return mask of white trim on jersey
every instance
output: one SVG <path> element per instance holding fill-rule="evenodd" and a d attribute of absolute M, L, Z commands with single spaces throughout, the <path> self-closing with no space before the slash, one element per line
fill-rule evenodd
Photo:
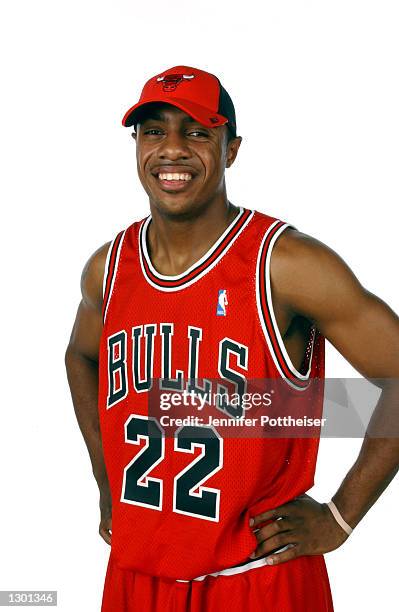
<path fill-rule="evenodd" d="M 143 261 L 144 256 L 147 264 L 153 275 L 161 280 L 178 281 L 201 265 L 208 258 L 212 255 L 219 245 L 232 230 L 241 218 L 245 211 L 244 207 L 240 207 L 240 212 L 233 220 L 219 238 L 202 257 L 185 271 L 178 275 L 163 275 L 156 271 L 152 264 L 147 250 L 146 237 L 148 226 L 151 220 L 151 215 L 144 221 L 141 230 L 141 239 L 139 247 L 140 263 L 143 274 L 148 283 L 155 288 L 161 291 L 169 292 L 178 291 L 191 285 L 201 278 L 217 265 L 221 259 L 234 243 L 253 217 L 255 211 L 252 211 L 248 218 L 237 233 L 228 243 L 216 259 L 208 266 L 193 278 L 180 286 L 164 287 L 153 282 L 147 275 Z"/>
<path fill-rule="evenodd" d="M 102 290 L 102 296 L 104 300 L 105 293 L 106 283 L 108 272 L 110 256 L 112 251 L 113 245 L 115 241 L 115 237 L 114 240 L 110 242 L 110 244 L 107 253 L 103 277 Z"/>
<path fill-rule="evenodd" d="M 115 259 L 115 263 L 113 271 L 107 303 L 106 302 L 104 313 L 104 324 L 106 319 L 106 318 L 112 294 L 114 286 L 116 274 L 118 267 L 120 255 L 121 250 L 125 235 L 127 230 L 125 229 L 121 237 L 118 247 Z M 112 242 L 109 250 L 107 256 L 107 260 L 104 272 L 103 283 L 103 298 L 104 300 L 105 286 L 106 281 L 108 274 L 109 262 L 112 249 L 117 238 L 117 235 Z"/>
<path fill-rule="evenodd" d="M 277 239 L 286 228 L 291 227 L 295 227 L 288 223 L 285 223 L 276 231 L 269 244 L 266 255 L 265 269 L 266 283 L 266 299 L 274 331 L 281 351 L 285 359 L 287 365 L 292 374 L 297 378 L 304 381 L 308 380 L 310 375 L 312 362 L 314 343 L 314 337 L 312 344 L 308 370 L 306 374 L 302 374 L 296 369 L 291 360 L 285 347 L 284 342 L 279 330 L 274 311 L 271 294 L 270 265 L 272 250 Z M 264 245 L 269 235 L 281 220 L 276 220 L 266 231 L 261 243 L 258 253 L 256 271 L 256 300 L 258 313 L 264 335 L 267 342 L 270 353 L 277 368 L 282 378 L 292 387 L 301 391 L 306 390 L 308 386 L 302 387 L 294 384 L 295 382 L 286 377 L 282 370 L 267 329 L 263 316 L 261 307 L 259 287 L 260 262 Z"/>
<path fill-rule="evenodd" d="M 244 564 L 237 566 L 232 567 L 212 573 L 208 574 L 192 579 L 191 581 L 187 580 L 181 580 L 179 579 L 175 582 L 184 582 L 186 583 L 194 581 L 202 581 L 209 576 L 213 577 L 224 576 L 230 576 L 242 573 L 267 565 L 266 560 L 267 557 L 262 557 L 262 558 L 254 560 Z M 279 553 L 284 551 L 288 549 L 291 545 L 287 545 L 275 552 Z"/>

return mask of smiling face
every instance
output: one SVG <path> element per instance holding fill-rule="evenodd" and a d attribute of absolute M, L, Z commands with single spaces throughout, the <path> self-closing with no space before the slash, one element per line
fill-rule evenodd
<path fill-rule="evenodd" d="M 137 145 L 136 153 L 138 174 L 141 182 L 150 199 L 150 203 L 162 214 L 189 217 L 197 214 L 217 200 L 225 202 L 226 197 L 224 171 L 234 162 L 242 137 L 230 138 L 228 129 L 225 125 L 208 129 L 180 109 L 168 104 L 155 103 L 146 105 L 143 109 L 143 114 L 138 118 L 137 132 L 133 134 Z"/>

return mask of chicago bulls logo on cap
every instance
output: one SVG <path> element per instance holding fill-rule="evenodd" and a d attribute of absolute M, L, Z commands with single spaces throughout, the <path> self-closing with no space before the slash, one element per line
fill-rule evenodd
<path fill-rule="evenodd" d="M 169 75 L 162 76 L 157 78 L 157 82 L 161 82 L 164 91 L 168 92 L 175 91 L 178 85 L 185 80 L 190 80 L 194 78 L 194 74 L 189 75 L 185 74 L 167 74 Z"/>

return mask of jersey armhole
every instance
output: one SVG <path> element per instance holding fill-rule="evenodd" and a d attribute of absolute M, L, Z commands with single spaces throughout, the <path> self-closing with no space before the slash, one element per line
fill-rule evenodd
<path fill-rule="evenodd" d="M 110 244 L 107 253 L 105 264 L 103 279 L 102 288 L 102 298 L 104 302 L 104 300 L 106 287 L 106 283 L 108 275 L 110 257 L 114 241 L 113 239 Z"/>
<path fill-rule="evenodd" d="M 110 303 L 117 273 L 121 249 L 126 230 L 121 230 L 111 243 L 108 250 L 105 264 L 103 280 L 103 300 L 102 311 L 103 325 L 105 322 Z"/>
<path fill-rule="evenodd" d="M 286 349 L 276 321 L 272 300 L 270 274 L 270 265 L 272 250 L 279 236 L 288 228 L 298 229 L 293 225 L 277 219 L 270 225 L 263 238 L 258 253 L 256 275 L 256 295 L 257 307 L 263 333 L 275 365 L 281 377 L 287 382 L 289 386 L 297 390 L 304 390 L 309 386 L 312 363 L 313 352 L 317 330 L 313 324 L 310 330 L 303 365 L 308 366 L 305 374 L 297 370 L 293 364 Z"/>

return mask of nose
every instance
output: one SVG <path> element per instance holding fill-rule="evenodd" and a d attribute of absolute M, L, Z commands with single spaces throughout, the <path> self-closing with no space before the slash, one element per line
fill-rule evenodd
<path fill-rule="evenodd" d="M 168 159 L 172 161 L 175 161 L 179 159 L 188 159 L 191 155 L 184 136 L 179 130 L 169 130 L 163 139 L 158 151 L 158 156 L 162 159 Z"/>

